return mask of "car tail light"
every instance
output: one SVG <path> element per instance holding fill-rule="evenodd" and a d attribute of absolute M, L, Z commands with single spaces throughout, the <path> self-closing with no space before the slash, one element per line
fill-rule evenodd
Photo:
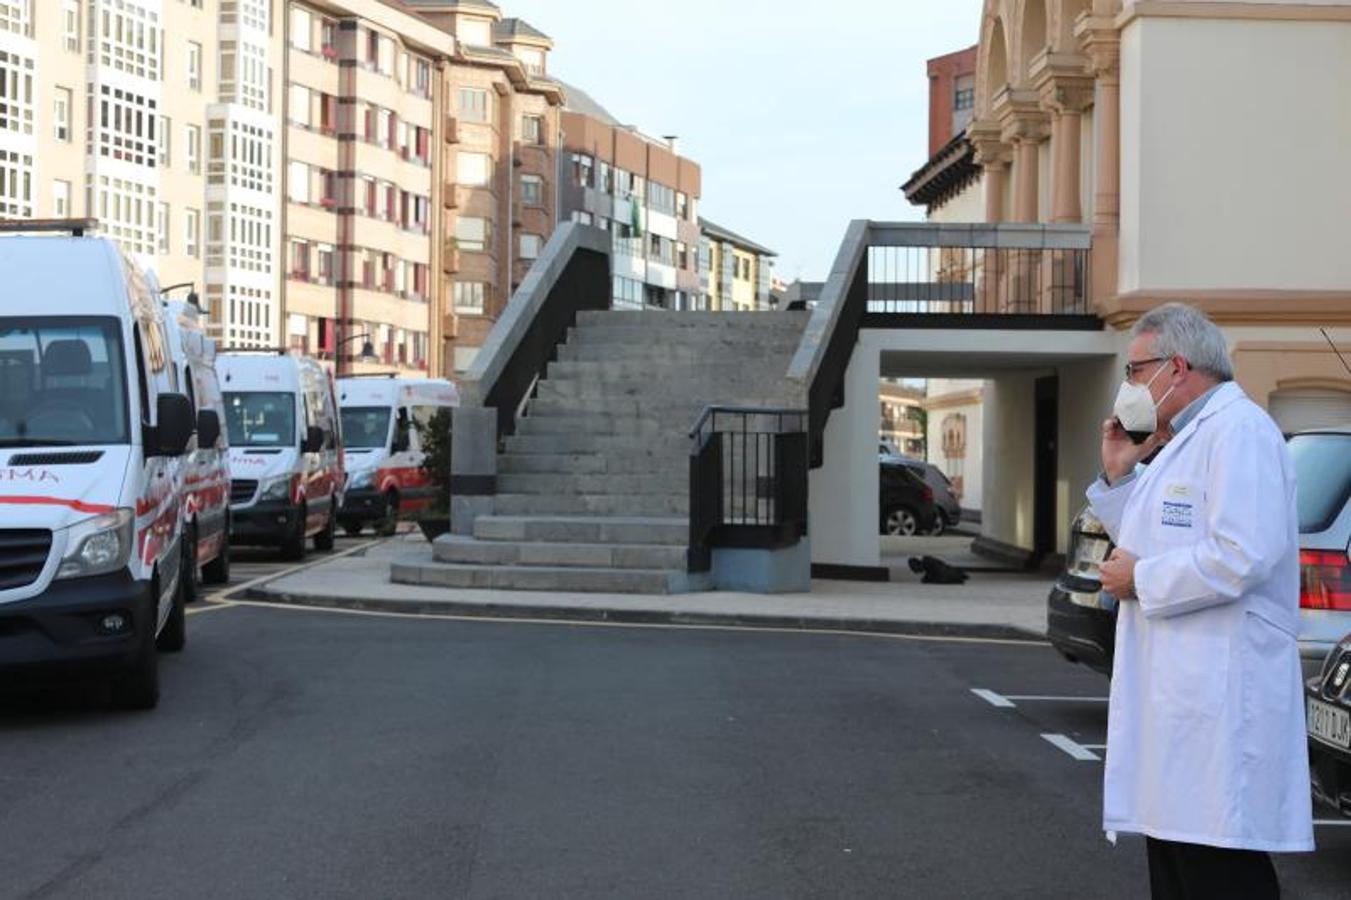
<path fill-rule="evenodd" d="M 1351 562 L 1344 551 L 1301 550 L 1300 554 L 1301 576 L 1300 607 L 1308 609 L 1351 611 Z"/>
<path fill-rule="evenodd" d="M 922 488 L 921 496 L 925 503 L 932 503 L 934 500 L 934 490 L 930 487 L 926 486 Z"/>

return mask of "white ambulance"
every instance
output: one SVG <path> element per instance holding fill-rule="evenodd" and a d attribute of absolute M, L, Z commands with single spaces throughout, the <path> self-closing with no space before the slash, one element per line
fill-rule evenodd
<path fill-rule="evenodd" d="M 232 544 L 279 546 L 285 559 L 303 559 L 307 539 L 312 536 L 316 550 L 332 550 L 345 480 L 342 437 L 332 378 L 317 360 L 278 350 L 222 353 L 217 359 L 217 372 L 223 392 L 231 469 L 230 530 Z"/>
<path fill-rule="evenodd" d="M 169 349 L 162 307 L 142 271 L 109 240 L 84 236 L 94 222 L 29 221 L 0 225 L 0 569 L 0 684 L 64 675 L 98 673 L 109 678 L 117 703 L 134 708 L 153 708 L 159 697 L 157 649 L 180 650 L 185 642 L 184 598 L 180 589 L 182 499 L 181 462 L 196 428 L 191 405 L 180 389 Z"/>
<path fill-rule="evenodd" d="M 228 584 L 230 557 L 229 528 L 230 473 L 227 441 L 223 432 L 224 406 L 215 366 L 217 351 L 216 342 L 205 333 L 205 316 L 192 292 L 187 301 L 165 300 L 164 305 L 170 352 L 182 388 L 197 416 L 198 432 L 197 439 L 184 459 L 184 486 L 185 570 L 191 576 L 184 578 L 185 599 L 189 602 L 197 599 L 199 579 L 211 584 Z"/>
<path fill-rule="evenodd" d="M 403 379 L 385 375 L 344 378 L 337 382 L 349 478 L 347 491 L 339 520 L 346 533 L 355 535 L 369 522 L 380 534 L 392 534 L 401 515 L 406 517 L 432 504 L 435 490 L 422 467 L 424 455 L 421 434 L 438 410 L 448 410 L 459 405 L 458 389 L 450 381 L 435 379 Z"/>

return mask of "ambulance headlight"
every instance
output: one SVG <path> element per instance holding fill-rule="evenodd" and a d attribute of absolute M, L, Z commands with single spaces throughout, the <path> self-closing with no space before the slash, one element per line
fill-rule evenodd
<path fill-rule="evenodd" d="M 127 565 L 131 553 L 135 518 L 132 510 L 123 508 L 79 522 L 67 529 L 67 552 L 56 575 L 57 579 L 85 577 L 118 571 Z"/>
<path fill-rule="evenodd" d="M 350 481 L 347 485 L 348 489 L 359 489 L 369 487 L 372 482 L 374 473 L 373 470 L 366 470 L 353 474 Z"/>
<path fill-rule="evenodd" d="M 290 486 L 291 480 L 289 476 L 265 482 L 259 496 L 260 501 L 285 500 L 290 497 Z"/>

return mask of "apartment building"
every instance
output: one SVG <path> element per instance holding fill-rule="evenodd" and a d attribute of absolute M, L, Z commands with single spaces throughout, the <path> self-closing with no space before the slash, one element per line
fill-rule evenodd
<path fill-rule="evenodd" d="M 975 81 L 978 46 L 974 45 L 959 51 L 930 59 L 926 65 L 929 84 L 929 156 L 933 156 L 956 136 L 963 133 L 972 120 L 975 103 Z"/>
<path fill-rule="evenodd" d="M 450 35 L 400 5 L 374 0 L 288 0 L 285 21 L 285 142 L 284 153 L 286 269 L 285 341 L 288 346 L 332 360 L 338 373 L 396 369 L 410 374 L 439 370 L 439 334 L 432 331 L 444 289 L 437 240 L 440 164 L 437 113 L 444 69 L 455 44 Z"/>
<path fill-rule="evenodd" d="M 776 253 L 703 217 L 698 222 L 701 233 L 699 263 L 704 301 L 700 308 L 733 311 L 763 311 L 771 308 L 772 266 Z"/>
<path fill-rule="evenodd" d="M 445 375 L 465 372 L 558 221 L 556 180 L 560 110 L 563 102 L 563 87 L 548 75 L 548 55 L 554 45 L 549 37 L 520 19 L 503 18 L 497 5 L 479 0 L 408 0 L 407 6 L 454 37 L 455 49 L 444 71 L 446 163 L 444 268 L 449 296 L 440 320 L 445 345 Z"/>
<path fill-rule="evenodd" d="M 898 452 L 909 456 L 920 457 L 924 455 L 926 438 L 923 407 L 924 393 L 921 389 L 894 379 L 883 379 L 879 386 L 879 442 L 884 442 Z"/>
<path fill-rule="evenodd" d="M 568 84 L 562 118 L 562 150 L 559 160 L 560 218 L 596 226 L 611 232 L 613 243 L 613 305 L 620 308 L 696 309 L 704 306 L 699 264 L 700 237 L 698 207 L 701 192 L 701 169 L 696 163 L 678 154 L 675 138 L 654 139 L 620 122 L 582 90 Z"/>
<path fill-rule="evenodd" d="M 0 218 L 96 217 L 104 232 L 153 267 L 165 284 L 190 282 L 203 287 L 206 110 L 217 88 L 215 45 L 221 12 L 197 0 L 0 0 Z"/>

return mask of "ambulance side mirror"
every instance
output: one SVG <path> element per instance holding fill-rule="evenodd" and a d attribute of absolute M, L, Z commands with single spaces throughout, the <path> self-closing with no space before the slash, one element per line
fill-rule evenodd
<path fill-rule="evenodd" d="M 214 410 L 201 410 L 198 414 L 197 421 L 198 449 L 205 449 L 214 448 L 221 435 L 221 429 L 219 417 Z"/>
<path fill-rule="evenodd" d="M 185 395 L 177 393 L 166 393 L 158 395 L 157 402 L 156 447 L 157 455 L 175 457 L 183 455 L 191 438 L 195 424 L 191 403 Z"/>

